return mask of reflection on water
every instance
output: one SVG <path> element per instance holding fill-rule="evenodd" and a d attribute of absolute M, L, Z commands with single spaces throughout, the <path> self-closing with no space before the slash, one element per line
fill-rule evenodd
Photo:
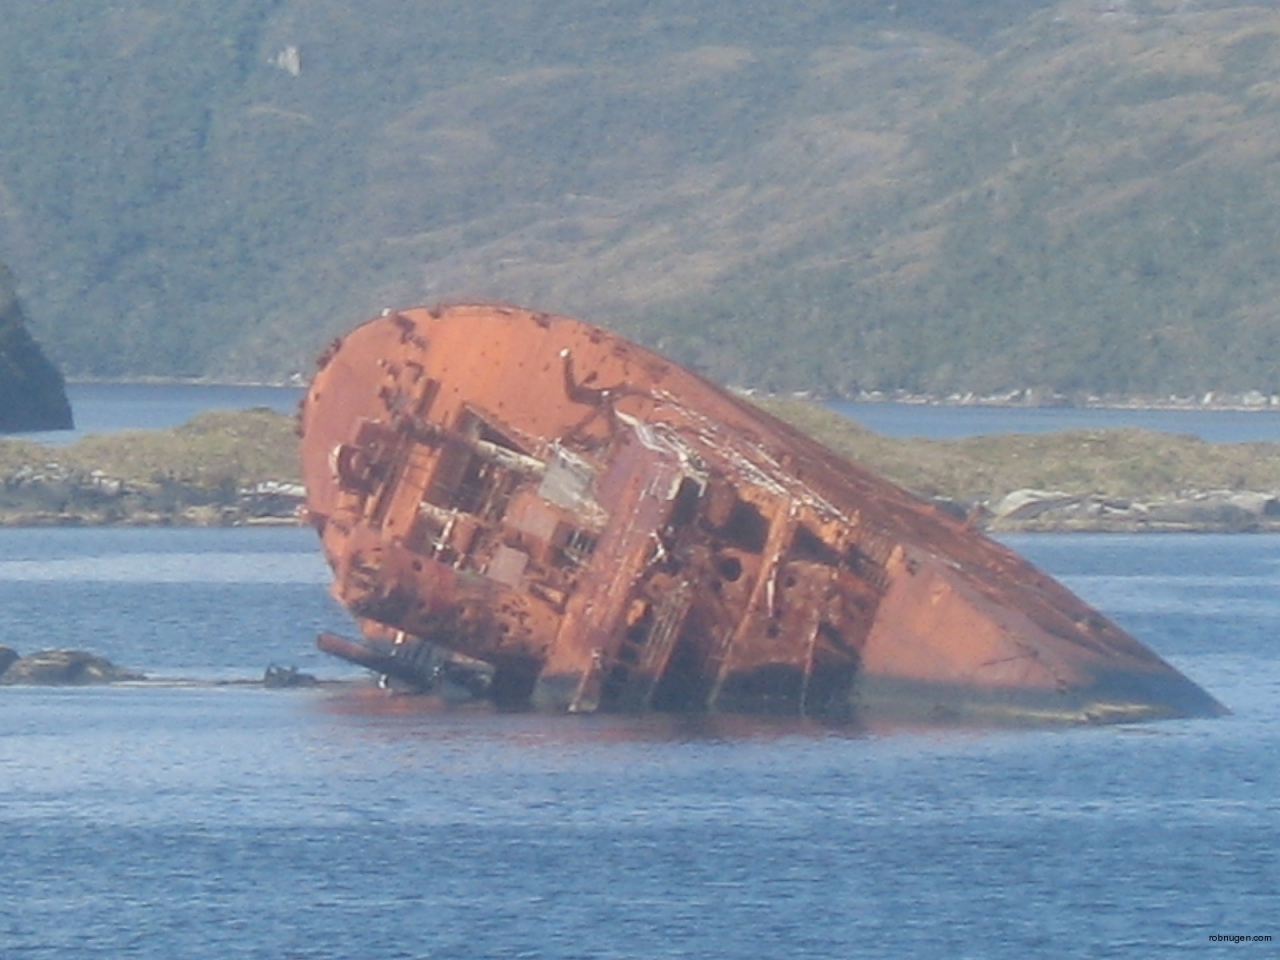
<path fill-rule="evenodd" d="M 362 729 L 374 731 L 376 737 L 406 733 L 413 736 L 450 736 L 461 731 L 466 738 L 561 744 L 672 742 L 741 742 L 793 738 L 861 737 L 870 733 L 860 726 L 825 724 L 804 718 L 690 714 L 600 715 L 549 716 L 538 714 L 502 712 L 485 703 L 454 704 L 438 696 L 394 695 L 372 686 L 354 686 L 330 693 L 318 703 L 320 709 Z"/>

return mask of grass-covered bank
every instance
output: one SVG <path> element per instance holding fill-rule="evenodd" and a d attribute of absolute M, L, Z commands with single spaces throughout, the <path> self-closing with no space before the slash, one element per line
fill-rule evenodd
<path fill-rule="evenodd" d="M 842 455 L 869 468 L 921 496 L 944 501 L 991 530 L 1226 531 L 1280 529 L 1280 444 L 1258 442 L 1229 444 L 1209 443 L 1194 437 L 1131 428 L 1063 431 L 1045 434 L 1005 434 L 949 440 L 895 439 L 879 435 L 820 405 L 793 399 L 758 399 L 761 406 L 816 437 Z"/>
<path fill-rule="evenodd" d="M 967 501 L 996 501 L 1011 491 L 1027 488 L 1061 491 L 1075 495 L 1146 499 L 1184 495 L 1192 491 L 1228 490 L 1280 491 L 1280 444 L 1260 442 L 1230 444 L 1210 443 L 1194 437 L 1133 428 L 1074 430 L 1040 434 L 1003 434 L 950 440 L 896 439 L 879 435 L 820 405 L 800 400 L 772 398 L 756 400 L 762 407 L 816 437 L 842 455 L 867 466 L 918 494 Z"/>
<path fill-rule="evenodd" d="M 1280 530 L 1280 443 L 1211 444 L 1191 437 L 1132 429 L 1069 431 L 1051 434 L 986 436 L 947 441 L 899 440 L 876 434 L 819 405 L 802 400 L 757 399 L 761 406 L 823 441 L 834 450 L 922 496 L 932 498 L 994 530 Z M 210 413 L 172 430 L 136 431 L 86 438 L 62 448 L 16 439 L 0 440 L 0 525 L 77 524 L 227 524 L 290 520 L 299 504 L 300 480 L 293 418 L 267 409 Z"/>
<path fill-rule="evenodd" d="M 205 413 L 171 430 L 138 430 L 84 438 L 68 446 L 48 446 L 20 439 L 0 439 L 0 525 L 115 524 L 162 524 L 221 525 L 291 518 L 299 501 L 297 443 L 292 417 L 264 409 Z"/>

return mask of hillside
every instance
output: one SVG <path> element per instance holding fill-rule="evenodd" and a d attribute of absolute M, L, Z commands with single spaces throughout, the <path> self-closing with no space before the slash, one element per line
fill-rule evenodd
<path fill-rule="evenodd" d="M 131 0 L 92 10 L 65 0 L 23 1 L 0 35 L 0 251 L 17 268 L 42 341 L 71 375 L 278 378 L 303 372 L 326 339 L 384 305 L 482 297 L 526 303 L 608 324 L 724 382 L 848 394 L 875 389 L 1188 395 L 1213 390 L 1278 392 L 1280 201 L 1280 13 L 1273 5 L 1201 0 L 927 0 L 721 4 L 628 0 L 604 7 L 579 0 L 447 0 L 427 6 L 388 0 Z"/>

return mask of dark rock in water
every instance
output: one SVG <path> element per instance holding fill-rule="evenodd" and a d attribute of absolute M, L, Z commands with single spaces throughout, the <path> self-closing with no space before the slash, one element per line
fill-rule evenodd
<path fill-rule="evenodd" d="M 83 651 L 54 649 L 41 651 L 15 659 L 0 677 L 0 684 L 63 685 L 80 685 L 103 684 L 121 681 L 145 679 L 140 673 L 116 666 L 107 659 Z"/>
<path fill-rule="evenodd" d="M 0 263 L 0 433 L 47 430 L 73 429 L 73 418 L 62 375 L 47 358 L 29 332 L 15 293 L 12 275 L 7 267 Z"/>
<path fill-rule="evenodd" d="M 19 654 L 11 648 L 0 644 L 0 676 L 3 676 L 10 666 L 19 659 Z"/>
<path fill-rule="evenodd" d="M 265 671 L 262 683 L 265 687 L 278 689 L 316 686 L 319 682 L 315 676 L 301 672 L 295 667 L 281 667 L 272 664 Z"/>

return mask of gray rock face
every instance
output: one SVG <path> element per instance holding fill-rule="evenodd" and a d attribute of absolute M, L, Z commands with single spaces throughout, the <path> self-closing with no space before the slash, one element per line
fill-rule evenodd
<path fill-rule="evenodd" d="M 1011 492 L 989 508 L 996 518 L 1009 521 L 1029 520 L 1053 511 L 1060 511 L 1077 505 L 1082 498 L 1064 493 L 1025 489 L 1020 489 Z"/>
<path fill-rule="evenodd" d="M 61 374 L 47 358 L 30 334 L 15 294 L 12 276 L 8 268 L 0 263 L 0 433 L 45 430 L 71 429 L 73 425 L 72 413 Z"/>
<path fill-rule="evenodd" d="M 1217 532 L 1280 531 L 1280 493 L 1256 491 L 1191 491 L 1180 495 L 1144 501 L 1110 498 L 1095 495 L 1079 497 L 1021 489 L 1010 494 L 988 507 L 990 515 L 989 529 L 999 532 L 1030 530 Z"/>

